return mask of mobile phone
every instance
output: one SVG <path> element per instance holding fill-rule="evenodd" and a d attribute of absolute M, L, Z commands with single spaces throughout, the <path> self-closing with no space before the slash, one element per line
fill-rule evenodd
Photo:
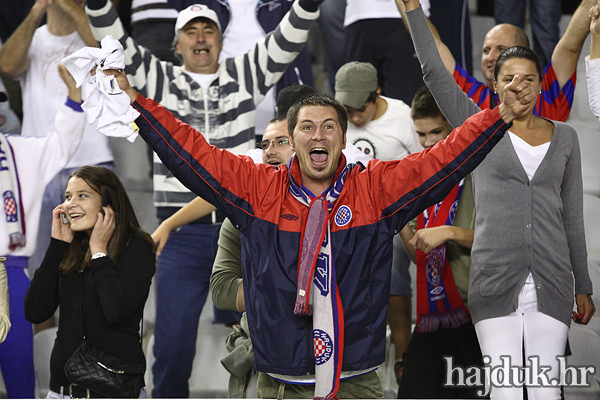
<path fill-rule="evenodd" d="M 62 214 L 59 214 L 62 222 L 63 224 L 67 224 L 69 223 L 68 219 L 64 213 L 60 213 Z"/>

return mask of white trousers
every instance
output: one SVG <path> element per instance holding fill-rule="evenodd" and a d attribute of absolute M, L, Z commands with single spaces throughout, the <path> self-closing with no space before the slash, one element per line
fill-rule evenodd
<path fill-rule="evenodd" d="M 538 357 L 538 366 L 550 366 L 551 370 L 545 374 L 550 380 L 559 378 L 559 372 L 557 356 L 564 356 L 569 327 L 567 325 L 538 311 L 537 306 L 537 297 L 533 280 L 531 273 L 519 294 L 517 310 L 508 316 L 488 319 L 477 322 L 475 326 L 483 356 L 490 356 L 490 368 L 503 366 L 501 356 L 509 356 L 509 366 L 523 367 L 523 352 L 525 356 L 525 366 L 531 366 L 531 357 Z M 506 378 L 500 386 L 495 386 L 493 379 L 490 394 L 492 400 L 501 399 L 507 399 L 514 400 L 523 398 L 523 389 L 521 385 L 509 385 Z M 527 385 L 528 400 L 542 400 L 561 399 L 559 386 L 531 386 Z M 486 380 L 486 386 L 491 383 Z"/>

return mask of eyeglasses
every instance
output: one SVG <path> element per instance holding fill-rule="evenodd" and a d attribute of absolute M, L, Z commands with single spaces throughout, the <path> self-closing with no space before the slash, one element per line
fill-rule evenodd
<path fill-rule="evenodd" d="M 269 141 L 265 140 L 261 142 L 256 145 L 257 148 L 262 150 L 265 151 L 269 148 L 271 144 L 273 145 L 275 149 L 280 149 L 290 145 L 289 139 L 285 138 L 287 139 L 276 139 Z"/>

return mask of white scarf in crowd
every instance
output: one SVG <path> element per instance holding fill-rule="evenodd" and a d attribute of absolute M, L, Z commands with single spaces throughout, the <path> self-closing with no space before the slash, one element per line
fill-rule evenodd
<path fill-rule="evenodd" d="M 0 187 L 2 194 L 7 231 L 9 239 L 9 249 L 13 250 L 26 245 L 25 228 L 25 219 L 19 180 L 12 148 L 4 135 L 0 133 Z"/>

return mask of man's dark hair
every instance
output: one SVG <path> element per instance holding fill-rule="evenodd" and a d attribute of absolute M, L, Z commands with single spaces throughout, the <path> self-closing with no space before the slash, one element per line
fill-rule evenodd
<path fill-rule="evenodd" d="M 304 97 L 292 105 L 287 114 L 287 126 L 290 137 L 293 137 L 293 132 L 298 120 L 298 115 L 301 108 L 308 106 L 329 106 L 334 108 L 337 112 L 339 123 L 344 134 L 347 132 L 348 120 L 345 106 L 330 96 L 322 94 L 313 94 Z"/>
<path fill-rule="evenodd" d="M 292 105 L 303 97 L 308 95 L 317 93 L 315 89 L 308 85 L 293 84 L 293 85 L 287 87 L 282 89 L 277 96 L 276 105 L 277 116 L 282 116 L 286 118 L 288 112 Z"/>
<path fill-rule="evenodd" d="M 412 101 L 411 108 L 411 118 L 414 120 L 429 118 L 436 118 L 439 116 L 445 118 L 438 106 L 432 94 L 427 86 L 424 86 L 418 90 L 414 97 Z"/>

